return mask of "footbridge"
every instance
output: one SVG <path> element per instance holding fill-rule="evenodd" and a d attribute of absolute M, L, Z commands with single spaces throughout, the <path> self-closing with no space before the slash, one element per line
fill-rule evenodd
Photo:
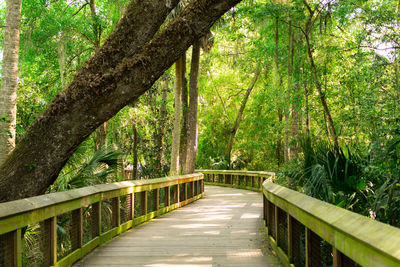
<path fill-rule="evenodd" d="M 200 170 L 194 174 L 146 180 L 139 180 L 99 185 L 4 203 L 0 203 L 0 266 L 201 266 L 400 266 L 400 229 L 381 223 L 275 184 L 273 173 L 265 172 Z"/>

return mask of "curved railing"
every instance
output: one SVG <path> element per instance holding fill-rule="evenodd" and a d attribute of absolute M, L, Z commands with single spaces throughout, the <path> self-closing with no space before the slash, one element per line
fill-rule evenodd
<path fill-rule="evenodd" d="M 251 172 L 251 177 L 268 177 L 264 174 L 269 174 L 270 178 L 263 182 L 262 188 L 264 203 L 264 217 L 269 242 L 285 266 L 354 266 L 358 265 L 375 267 L 392 266 L 400 266 L 400 229 L 371 219 L 278 185 L 273 182 L 273 173 Z M 226 186 L 231 186 L 230 180 L 220 176 L 226 174 L 233 176 L 244 176 L 249 172 L 238 171 L 228 171 L 198 170 L 204 173 L 206 182 L 212 180 L 212 184 L 222 184 Z M 248 183 L 244 186 L 240 184 L 234 183 L 234 187 L 248 187 Z M 258 186 L 250 187 L 250 189 L 254 189 Z M 239 180 L 246 181 L 244 177 Z"/>
<path fill-rule="evenodd" d="M 22 233 L 34 229 L 33 233 L 41 232 L 40 250 L 41 255 L 34 264 L 38 266 L 69 266 L 98 246 L 110 240 L 119 234 L 134 226 L 187 204 L 202 197 L 204 193 L 203 173 L 137 181 L 127 181 L 110 184 L 104 184 L 13 201 L 0 204 L 0 266 L 22 266 Z M 64 234 L 69 239 L 58 242 L 57 236 L 60 238 Z"/>
<path fill-rule="evenodd" d="M 204 174 L 204 180 L 206 184 L 212 185 L 225 186 L 249 190 L 262 191 L 262 185 L 265 180 L 271 178 L 275 178 L 275 173 L 271 172 L 255 171 L 244 171 L 222 170 L 196 170 L 196 172 L 200 172 Z"/>

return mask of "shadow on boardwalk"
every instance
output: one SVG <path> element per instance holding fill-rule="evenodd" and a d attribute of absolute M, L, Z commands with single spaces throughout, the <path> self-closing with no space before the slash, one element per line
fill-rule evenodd
<path fill-rule="evenodd" d="M 262 241 L 264 234 L 262 228 L 262 201 L 261 194 L 256 192 L 213 186 L 206 186 L 204 198 L 164 216 L 153 220 L 146 224 L 139 226 L 104 246 L 97 249 L 82 260 L 74 265 L 76 267 L 87 266 L 205 266 L 280 266 L 278 259 L 270 253 Z"/>

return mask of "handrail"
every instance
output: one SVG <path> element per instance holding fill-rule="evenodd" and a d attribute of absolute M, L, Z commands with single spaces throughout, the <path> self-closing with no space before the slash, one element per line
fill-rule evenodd
<path fill-rule="evenodd" d="M 400 266 L 400 229 L 371 219 L 289 189 L 267 180 L 263 183 L 264 206 L 264 217 L 273 245 L 285 259 L 286 264 L 294 262 L 299 255 L 299 247 L 294 247 L 293 240 L 300 238 L 294 235 L 294 229 L 301 225 L 305 226 L 305 243 L 306 266 L 310 266 L 317 260 L 311 256 L 319 253 L 311 251 L 317 247 L 313 242 L 321 243 L 320 238 L 332 245 L 333 251 L 333 266 L 353 266 L 357 263 L 363 266 Z M 286 225 L 287 229 L 281 232 L 282 225 Z M 282 235 L 284 231 L 288 235 Z"/>
<path fill-rule="evenodd" d="M 197 170 L 205 175 L 204 179 L 207 184 L 227 186 L 254 190 L 258 191 L 258 186 L 254 182 L 257 176 L 264 181 L 260 186 L 263 193 L 264 205 L 264 217 L 269 243 L 285 266 L 320 266 L 323 259 L 335 267 L 344 266 L 356 266 L 356 263 L 362 266 L 400 266 L 400 229 L 368 218 L 355 213 L 308 196 L 273 183 L 274 173 L 262 172 L 207 170 Z M 326 252 L 326 241 L 332 248 L 325 259 L 321 254 Z M 249 178 L 252 180 L 249 186 Z"/>
<path fill-rule="evenodd" d="M 48 194 L 4 203 L 0 203 L 0 266 L 22 266 L 22 246 L 21 233 L 22 229 L 30 225 L 40 223 L 40 229 L 44 235 L 43 254 L 43 266 L 69 266 L 74 262 L 78 260 L 95 248 L 113 238 L 117 235 L 136 225 L 185 205 L 200 198 L 204 195 L 204 187 L 203 174 L 197 173 L 195 174 L 185 175 L 145 180 L 126 181 L 110 184 L 103 184 L 62 192 Z M 71 253 L 61 259 L 57 259 L 57 216 L 64 216 L 68 213 L 72 213 L 71 228 Z M 83 245 L 83 209 L 91 206 L 91 240 Z M 112 228 L 106 232 L 102 231 L 102 202 L 111 200 L 111 214 Z M 135 193 L 140 193 L 140 216 L 135 219 Z M 152 191 L 152 208 L 150 213 L 148 210 L 148 191 Z M 126 215 L 126 221 L 121 223 L 121 207 Z M 160 204 L 160 189 L 164 189 L 164 201 Z M 122 197 L 126 198 L 124 203 L 125 207 L 122 207 Z M 171 186 L 173 190 L 173 197 L 171 200 Z"/>
<path fill-rule="evenodd" d="M 274 178 L 276 174 L 272 172 L 258 171 L 254 171 L 232 170 L 197 170 L 195 171 L 204 174 L 204 180 L 206 184 L 231 187 L 250 190 L 257 191 L 262 191 L 262 183 L 267 179 Z"/>

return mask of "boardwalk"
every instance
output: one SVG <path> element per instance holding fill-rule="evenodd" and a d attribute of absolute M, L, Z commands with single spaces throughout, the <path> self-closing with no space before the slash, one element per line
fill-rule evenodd
<path fill-rule="evenodd" d="M 260 193 L 222 187 L 206 186 L 204 198 L 164 216 L 153 220 L 146 224 L 139 226 L 104 246 L 97 249 L 75 265 L 76 267 L 85 266 L 201 266 L 280 266 L 276 257 L 271 254 L 265 246 L 266 242 L 261 242 L 265 235 L 262 228 L 262 199 Z"/>

